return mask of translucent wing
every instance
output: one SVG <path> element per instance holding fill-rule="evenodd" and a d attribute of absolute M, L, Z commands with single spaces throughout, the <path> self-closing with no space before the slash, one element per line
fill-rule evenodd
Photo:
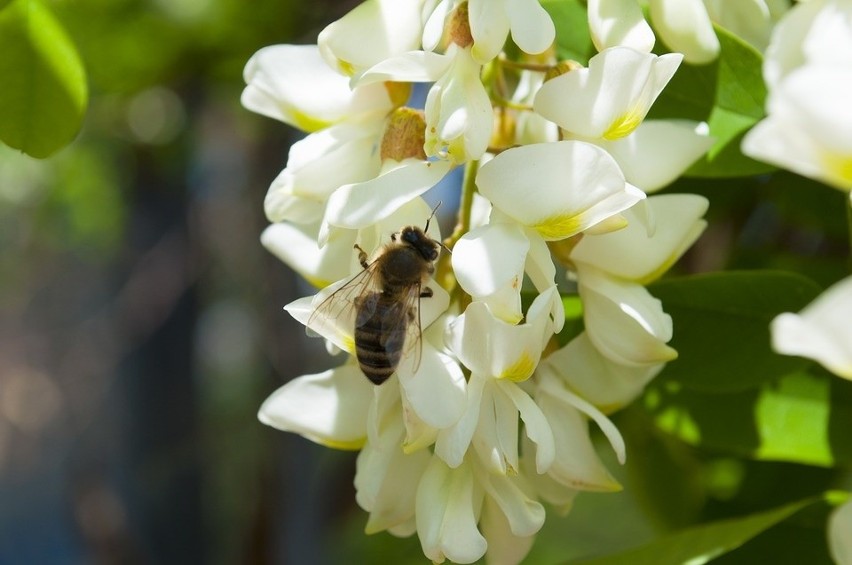
<path fill-rule="evenodd" d="M 320 335 L 337 343 L 342 342 L 348 346 L 343 348 L 351 351 L 351 343 L 356 313 L 356 304 L 361 296 L 366 295 L 375 290 L 377 284 L 376 275 L 376 262 L 370 264 L 363 270 L 344 282 L 331 285 L 317 293 L 312 303 L 313 310 L 308 318 L 306 329 L 309 335 Z"/>
<path fill-rule="evenodd" d="M 422 328 L 420 315 L 421 285 L 418 283 L 410 288 L 404 297 L 400 302 L 400 311 L 406 325 L 402 333 L 404 342 L 404 356 L 407 357 L 413 355 L 413 370 L 416 371 L 419 367 L 422 354 Z"/>

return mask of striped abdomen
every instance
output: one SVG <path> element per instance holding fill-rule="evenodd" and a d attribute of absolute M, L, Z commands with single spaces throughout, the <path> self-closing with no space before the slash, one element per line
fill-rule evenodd
<path fill-rule="evenodd" d="M 412 318 L 406 303 L 378 292 L 371 292 L 358 298 L 356 302 L 357 314 L 354 334 L 356 355 L 361 369 L 370 381 L 376 384 L 381 384 L 391 376 L 398 366 L 402 353 L 408 326 Z"/>

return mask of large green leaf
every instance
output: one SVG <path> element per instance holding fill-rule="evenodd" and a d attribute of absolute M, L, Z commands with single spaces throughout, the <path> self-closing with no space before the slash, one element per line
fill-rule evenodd
<path fill-rule="evenodd" d="M 675 387 L 670 384 L 650 387 L 643 399 L 644 406 L 652 415 L 658 427 L 692 445 L 733 455 L 762 460 L 786 461 L 828 467 L 838 464 L 852 465 L 852 438 L 848 432 L 852 427 L 852 383 L 827 374 L 811 374 L 803 372 L 788 375 L 775 382 L 765 384 L 758 389 L 722 394 L 703 393 Z"/>
<path fill-rule="evenodd" d="M 740 142 L 747 131 L 764 116 L 766 89 L 762 77 L 762 55 L 751 46 L 722 28 L 715 27 L 721 48 L 718 59 L 711 64 L 700 66 L 683 64 L 657 100 L 649 114 L 649 118 L 681 118 L 707 122 L 715 142 L 707 154 L 687 171 L 687 176 L 710 177 L 728 177 L 745 176 L 772 171 L 773 167 L 746 157 L 740 152 Z"/>
<path fill-rule="evenodd" d="M 3 85 L 0 89 L 0 140 L 34 157 L 44 158 L 71 142 L 81 127 L 87 101 L 87 89 L 84 70 L 77 51 L 60 24 L 47 8 L 37 0 L 15 0 L 0 12 L 0 75 Z"/>
<path fill-rule="evenodd" d="M 708 392 L 728 392 L 748 389 L 800 370 L 807 364 L 806 360 L 775 354 L 770 348 L 769 324 L 774 317 L 782 312 L 799 311 L 817 296 L 822 289 L 808 278 L 779 271 L 734 271 L 671 279 L 656 283 L 650 287 L 651 292 L 663 302 L 663 308 L 673 317 L 674 335 L 671 344 L 678 352 L 678 358 L 666 366 L 657 381 L 676 381 L 681 387 Z"/>
<path fill-rule="evenodd" d="M 557 55 L 560 60 L 573 60 L 585 65 L 595 52 L 588 29 L 586 8 L 581 0 L 542 0 L 541 4 L 550 15 L 556 28 L 556 43 Z"/>
<path fill-rule="evenodd" d="M 823 497 L 796 502 L 771 510 L 733 519 L 722 520 L 690 528 L 654 541 L 644 546 L 616 554 L 594 559 L 571 562 L 586 565 L 680 565 L 687 563 L 697 565 L 705 563 L 738 548 L 770 528 L 786 520 L 795 514 L 809 507 L 823 503 Z"/>

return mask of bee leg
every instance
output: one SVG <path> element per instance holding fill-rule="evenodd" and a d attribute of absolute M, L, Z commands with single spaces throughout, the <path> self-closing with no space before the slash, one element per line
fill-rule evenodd
<path fill-rule="evenodd" d="M 364 269 L 368 269 L 367 257 L 367 253 L 356 243 L 353 248 L 358 250 L 358 259 L 360 264 Z"/>
<path fill-rule="evenodd" d="M 433 296 L 433 290 L 429 287 L 425 287 L 421 290 L 420 294 L 420 298 L 428 298 Z"/>

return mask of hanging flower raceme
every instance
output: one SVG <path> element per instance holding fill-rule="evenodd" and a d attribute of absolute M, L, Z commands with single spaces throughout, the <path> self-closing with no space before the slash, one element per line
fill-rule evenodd
<path fill-rule="evenodd" d="M 643 121 L 649 109 L 680 63 L 680 54 L 651 55 L 648 49 L 612 48 L 554 78 L 542 66 L 555 65 L 555 25 L 539 0 L 368 0 L 321 32 L 317 46 L 280 46 L 260 51 L 246 66 L 245 106 L 311 133 L 292 146 L 287 165 L 271 186 L 264 205 L 271 225 L 262 236 L 263 244 L 320 290 L 288 304 L 285 310 L 342 357 L 336 369 L 295 378 L 273 393 L 260 408 L 260 421 L 333 448 L 359 450 L 355 479 L 356 501 L 369 515 L 365 531 L 418 536 L 424 555 L 433 561 L 519 563 L 545 521 L 545 503 L 567 512 L 578 491 L 618 491 L 621 487 L 599 458 L 589 432 L 592 424 L 601 430 L 621 464 L 626 460 L 624 440 L 605 414 L 628 404 L 675 353 L 667 344 L 673 332 L 671 320 L 643 286 L 664 272 L 701 233 L 704 199 L 671 195 L 647 200 L 644 191 L 666 186 L 707 149 L 709 141 L 693 123 Z M 457 229 L 444 241 L 423 195 L 456 167 L 466 168 Z M 573 275 L 584 307 L 585 330 L 562 348 L 556 343 L 565 321 L 565 309 L 557 282 L 557 261 Z M 430 83 L 423 110 L 406 106 L 413 82 Z M 503 48 L 509 37 L 523 53 L 511 62 Z M 590 11 L 605 9 L 602 2 L 589 2 Z"/>

